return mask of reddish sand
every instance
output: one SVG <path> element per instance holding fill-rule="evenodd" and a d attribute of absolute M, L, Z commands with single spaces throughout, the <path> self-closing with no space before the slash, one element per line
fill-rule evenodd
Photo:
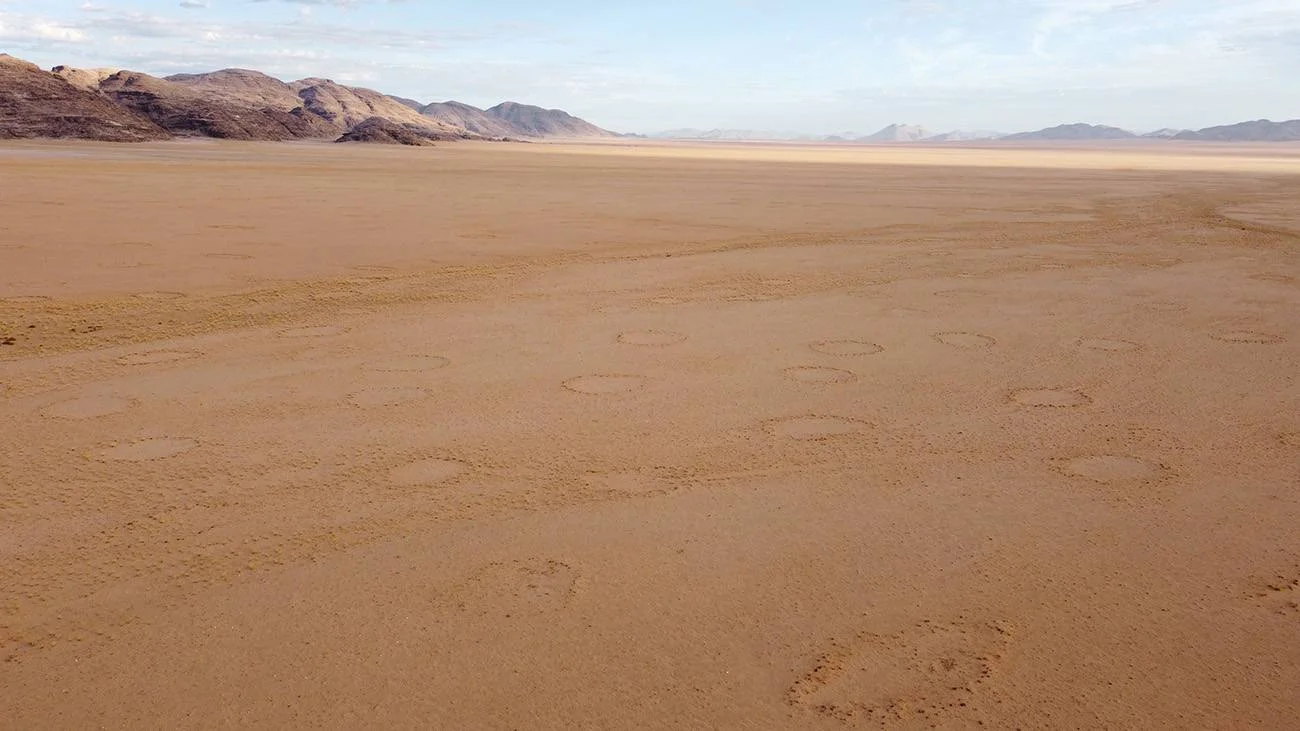
<path fill-rule="evenodd" d="M 174 143 L 143 146 L 0 145 L 0 721 L 0 727 L 842 728 L 847 727 L 1286 728 L 1300 718 L 1300 153 L 1295 147 L 991 148 L 461 144 L 415 149 Z"/>

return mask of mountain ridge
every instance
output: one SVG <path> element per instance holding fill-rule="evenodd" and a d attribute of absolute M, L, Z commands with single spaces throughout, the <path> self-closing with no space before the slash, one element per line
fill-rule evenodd
<path fill-rule="evenodd" d="M 317 77 L 286 82 L 256 70 L 233 68 L 158 77 L 132 70 L 82 69 L 61 65 L 48 71 L 4 53 L 0 56 L 0 138 L 76 138 L 112 141 L 141 141 L 183 137 L 276 141 L 303 139 L 409 144 L 472 139 L 493 140 L 616 137 L 620 136 L 560 110 L 506 102 L 486 111 L 455 102 L 431 105 Z"/>
<path fill-rule="evenodd" d="M 616 134 L 600 128 L 559 109 L 550 109 L 507 101 L 482 111 L 487 115 L 502 121 L 521 131 L 525 136 L 543 138 L 549 137 L 566 138 L 587 138 L 616 137 Z"/>
<path fill-rule="evenodd" d="M 43 70 L 32 64 L 5 54 L 0 54 L 0 118 L 6 122 L 0 126 L 0 139 L 63 138 L 118 142 L 139 142 L 165 139 L 170 136 L 168 132 L 143 115 L 118 105 L 96 92 L 76 86 L 60 76 Z"/>
<path fill-rule="evenodd" d="M 429 103 L 419 108 L 420 114 L 451 124 L 458 125 L 476 134 L 491 138 L 507 138 L 521 134 L 520 130 L 474 106 L 455 101 Z"/>
<path fill-rule="evenodd" d="M 984 131 L 954 131 L 933 135 L 914 125 L 892 124 L 871 135 L 861 135 L 851 132 L 822 135 L 811 135 L 743 129 L 715 129 L 679 128 L 651 134 L 649 138 L 700 141 L 798 141 L 844 143 L 937 143 L 960 142 L 1035 141 L 1074 142 L 1134 140 L 1158 141 L 1277 142 L 1300 141 L 1300 119 L 1279 122 L 1257 120 L 1194 130 L 1165 128 L 1140 135 L 1117 127 L 1081 123 L 1063 124 L 1037 130 L 1008 134 Z"/>

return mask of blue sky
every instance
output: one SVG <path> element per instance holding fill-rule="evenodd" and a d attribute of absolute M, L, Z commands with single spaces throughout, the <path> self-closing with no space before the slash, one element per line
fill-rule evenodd
<path fill-rule="evenodd" d="M 41 64 L 128 68 L 161 75 L 236 66 L 262 70 L 286 80 L 315 75 L 426 101 L 458 100 L 484 107 L 506 99 L 564 108 L 612 130 L 646 132 L 682 127 L 763 129 L 812 133 L 871 132 L 893 122 L 919 124 L 939 132 L 951 129 L 1016 131 L 1075 121 L 1112 124 L 1141 131 L 1164 127 L 1197 127 L 1257 118 L 1300 118 L 1300 0 L 880 0 L 801 2 L 778 0 L 663 0 L 654 3 L 421 0 L 0 0 L 0 50 Z"/>

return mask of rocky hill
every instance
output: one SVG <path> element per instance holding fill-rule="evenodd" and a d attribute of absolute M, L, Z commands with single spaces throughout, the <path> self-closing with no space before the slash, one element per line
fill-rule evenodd
<path fill-rule="evenodd" d="M 231 68 L 211 72 L 196 74 L 178 74 L 165 77 L 166 81 L 186 87 L 206 97 L 236 104 L 244 107 L 277 109 L 283 111 L 290 111 L 303 105 L 295 90 L 287 83 L 257 71 Z"/>
<path fill-rule="evenodd" d="M 1228 142 L 1249 141 L 1300 141 L 1300 119 L 1281 122 L 1273 122 L 1269 120 L 1257 120 L 1228 125 L 1210 127 L 1194 131 L 1184 131 L 1174 135 L 1173 139 Z"/>
<path fill-rule="evenodd" d="M 891 124 L 873 134 L 859 138 L 860 141 L 873 142 L 913 142 L 921 140 L 932 135 L 923 128 L 913 125 Z"/>
<path fill-rule="evenodd" d="M 488 114 L 484 111 L 470 105 L 452 101 L 435 103 L 423 106 L 420 111 L 425 116 L 453 126 L 458 126 L 478 135 L 489 138 L 509 138 L 527 135 L 521 130 L 508 122 Z"/>
<path fill-rule="evenodd" d="M 286 83 L 257 71 L 241 69 L 226 69 L 215 72 L 168 76 L 167 81 L 183 85 L 207 97 L 246 107 L 265 108 L 294 113 L 307 113 L 321 121 L 317 133 L 308 136 L 333 138 L 372 118 L 388 119 L 398 125 L 427 131 L 428 136 L 444 139 L 469 137 L 464 130 L 425 118 L 403 100 L 368 89 L 346 86 L 327 79 L 312 78 Z"/>
<path fill-rule="evenodd" d="M 1031 132 L 1025 132 L 1008 135 L 1000 139 L 1010 141 L 1062 141 L 1131 139 L 1137 137 L 1132 132 L 1110 126 L 1076 123 L 1056 126 Z"/>
<path fill-rule="evenodd" d="M 202 136 L 223 139 L 277 141 L 337 135 L 337 130 L 328 122 L 299 108 L 288 111 L 269 107 L 257 108 L 239 104 L 218 96 L 204 94 L 182 85 L 137 72 L 122 71 L 101 81 L 98 87 L 100 93 L 120 105 L 138 112 L 172 134 L 180 136 Z"/>
<path fill-rule="evenodd" d="M 98 93 L 74 85 L 61 76 L 42 70 L 34 65 L 0 53 L 0 138 L 69 138 L 108 141 L 135 142 L 168 138 L 168 133 L 146 117 L 116 104 Z"/>
<path fill-rule="evenodd" d="M 487 115 L 507 123 L 521 136 L 539 138 L 611 138 L 618 136 L 614 133 L 603 129 L 558 109 L 544 109 L 540 107 L 510 102 L 505 102 L 484 111 Z"/>
<path fill-rule="evenodd" d="M 307 78 L 290 84 L 306 109 L 344 129 L 349 129 L 376 116 L 407 127 L 426 129 L 432 135 L 447 139 L 472 137 L 466 131 L 423 116 L 417 111 L 381 93 L 368 89 L 344 86 L 327 79 Z"/>
<path fill-rule="evenodd" d="M 408 127 L 381 117 L 372 117 L 355 125 L 335 141 L 339 143 L 352 143 L 356 142 L 416 146 L 428 145 L 440 137 L 423 127 Z"/>

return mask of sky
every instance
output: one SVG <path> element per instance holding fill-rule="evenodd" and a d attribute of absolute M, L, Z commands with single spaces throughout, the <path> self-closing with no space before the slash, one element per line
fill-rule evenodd
<path fill-rule="evenodd" d="M 1109 124 L 1141 132 L 1165 127 L 1194 128 L 1260 118 L 1300 119 L 1300 0 L 707 0 L 642 2 L 549 0 L 0 0 L 0 51 L 41 64 L 125 68 L 160 75 L 235 67 L 257 69 L 286 80 L 315 76 L 429 102 L 453 99 L 483 107 L 509 100 L 560 108 L 616 131 L 648 133 L 677 128 L 730 128 L 820 134 L 874 131 L 890 123 L 918 124 L 938 133 L 955 129 L 1013 132 L 1072 122 Z"/>

